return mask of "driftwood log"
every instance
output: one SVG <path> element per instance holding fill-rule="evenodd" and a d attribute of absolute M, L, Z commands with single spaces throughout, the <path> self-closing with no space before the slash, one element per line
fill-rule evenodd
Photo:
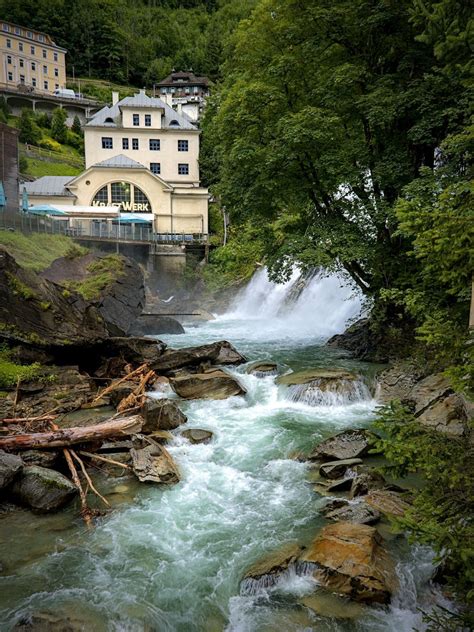
<path fill-rule="evenodd" d="M 143 420 L 139 414 L 124 418 L 118 418 L 99 424 L 86 427 L 78 427 L 68 428 L 47 432 L 12 435 L 0 438 L 0 449 L 11 450 L 25 450 L 37 448 L 50 448 L 70 446 L 75 444 L 95 441 L 118 436 L 135 434 L 141 430 Z"/>

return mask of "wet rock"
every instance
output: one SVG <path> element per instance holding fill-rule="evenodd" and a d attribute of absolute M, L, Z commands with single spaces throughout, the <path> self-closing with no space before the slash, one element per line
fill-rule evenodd
<path fill-rule="evenodd" d="M 151 368 L 159 373 L 168 373 L 184 367 L 194 366 L 198 366 L 204 362 L 208 362 L 213 365 L 235 365 L 244 363 L 246 360 L 228 341 L 220 341 L 211 344 L 174 350 L 166 350 L 159 359 L 152 363 Z"/>
<path fill-rule="evenodd" d="M 402 497 L 399 493 L 385 489 L 381 490 L 372 490 L 364 497 L 364 501 L 371 507 L 388 516 L 403 516 L 410 507 L 409 503 L 405 500 Z"/>
<path fill-rule="evenodd" d="M 275 585 L 283 573 L 288 570 L 290 566 L 294 565 L 302 551 L 302 547 L 295 542 L 291 542 L 272 552 L 265 556 L 250 567 L 245 574 L 241 584 L 241 594 L 255 594 L 261 589 Z"/>
<path fill-rule="evenodd" d="M 132 381 L 124 381 L 118 385 L 110 392 L 109 396 L 110 404 L 116 408 L 120 405 L 121 401 L 131 395 L 137 387 L 136 383 Z"/>
<path fill-rule="evenodd" d="M 469 417 L 466 411 L 465 401 L 461 395 L 452 392 L 442 399 L 434 402 L 421 412 L 417 418 L 421 424 L 449 436 L 455 437 L 464 435 L 468 430 L 468 425 Z"/>
<path fill-rule="evenodd" d="M 112 477 L 120 477 L 132 474 L 131 470 L 129 470 L 113 463 L 101 461 L 94 459 L 90 461 L 104 473 Z M 116 452 L 99 453 L 98 456 L 103 456 L 108 459 L 124 465 L 131 466 L 132 462 L 130 451 L 120 451 Z"/>
<path fill-rule="evenodd" d="M 0 449 L 0 489 L 7 487 L 19 474 L 23 467 L 23 459 L 16 455 L 8 453 Z"/>
<path fill-rule="evenodd" d="M 24 617 L 12 627 L 12 632 L 83 632 L 90 628 L 91 622 L 74 618 L 58 616 L 49 612 L 37 612 L 25 617 Z"/>
<path fill-rule="evenodd" d="M 216 369 L 217 370 L 210 370 L 204 373 L 190 375 L 171 379 L 170 383 L 173 390 L 181 397 L 188 399 L 224 399 L 233 396 L 244 395 L 246 392 L 236 379 L 224 371 Z"/>
<path fill-rule="evenodd" d="M 98 352 L 102 354 L 105 359 L 119 357 L 129 363 L 136 365 L 140 365 L 144 363 L 151 365 L 159 360 L 165 352 L 167 345 L 159 340 L 142 337 L 112 337 L 107 342 Z"/>
<path fill-rule="evenodd" d="M 132 460 L 132 468 L 138 479 L 142 482 L 150 482 L 162 484 L 171 484 L 178 483 L 180 479 L 178 470 L 173 460 L 163 447 L 154 443 L 140 449 L 133 448 L 130 452 Z"/>
<path fill-rule="evenodd" d="M 380 373 L 377 377 L 376 397 L 379 402 L 386 403 L 396 399 L 409 406 L 412 405 L 411 391 L 417 382 L 421 377 L 420 371 L 413 365 L 409 363 L 398 363 Z"/>
<path fill-rule="evenodd" d="M 13 484 L 12 491 L 15 497 L 23 504 L 29 507 L 34 511 L 40 513 L 53 512 L 58 510 L 73 498 L 77 494 L 77 489 L 70 480 L 57 471 L 37 466 L 24 466 L 20 476 Z"/>
<path fill-rule="evenodd" d="M 394 563 L 381 544 L 381 539 L 375 528 L 366 525 L 347 522 L 339 522 L 324 527 L 300 559 L 306 572 L 310 572 L 322 587 L 337 594 L 342 594 L 358 602 L 370 604 L 378 603 L 387 604 L 396 585 L 396 580 Z"/>
<path fill-rule="evenodd" d="M 22 452 L 22 458 L 25 464 L 30 465 L 34 465 L 47 468 L 53 468 L 57 462 L 59 457 L 59 452 L 52 450 L 27 450 Z"/>
<path fill-rule="evenodd" d="M 370 320 L 364 317 L 353 324 L 341 334 L 336 334 L 327 341 L 326 345 L 330 347 L 344 349 L 351 352 L 351 355 L 362 360 L 378 362 L 387 362 L 387 355 L 382 348 L 379 348 L 381 340 L 379 336 L 374 335 L 370 328 Z"/>
<path fill-rule="evenodd" d="M 330 502 L 320 511 L 326 518 L 337 522 L 344 521 L 360 524 L 366 524 L 370 525 L 374 524 L 380 520 L 380 513 L 375 509 L 363 502 L 350 503 L 339 498 L 338 500 Z"/>
<path fill-rule="evenodd" d="M 307 384 L 316 380 L 320 380 L 320 385 L 321 391 L 329 387 L 334 381 L 343 380 L 355 381 L 361 378 L 355 374 L 343 369 L 317 368 L 292 373 L 281 376 L 276 380 L 276 383 L 289 386 Z"/>
<path fill-rule="evenodd" d="M 179 321 L 172 317 L 154 314 L 142 314 L 132 324 L 128 332 L 130 335 L 139 336 L 149 335 L 172 334 L 182 334 L 186 332 Z"/>
<path fill-rule="evenodd" d="M 299 602 L 320 616 L 335 619 L 356 619 L 364 614 L 364 605 L 353 602 L 346 598 L 341 597 L 324 590 L 320 589 L 314 593 L 300 598 Z"/>
<path fill-rule="evenodd" d="M 141 431 L 146 434 L 160 430 L 171 430 L 176 428 L 187 421 L 187 417 L 182 412 L 175 401 L 167 399 L 157 399 L 147 398 L 141 408 L 141 413 L 144 419 L 144 424 Z"/>
<path fill-rule="evenodd" d="M 193 429 L 188 429 L 181 432 L 181 435 L 187 439 L 193 444 L 208 443 L 212 440 L 213 434 L 211 431 L 195 428 L 191 428 Z"/>
<path fill-rule="evenodd" d="M 314 448 L 312 452 L 308 457 L 312 460 L 322 460 L 326 461 L 337 460 L 344 460 L 363 457 L 368 453 L 375 438 L 375 435 L 364 429 L 358 429 L 354 430 L 347 430 L 327 439 Z"/>
<path fill-rule="evenodd" d="M 272 362 L 258 361 L 253 363 L 246 369 L 246 373 L 251 374 L 257 377 L 263 377 L 274 376 L 278 374 L 278 365 Z"/>
<path fill-rule="evenodd" d="M 327 462 L 320 466 L 319 472 L 323 477 L 331 479 L 337 479 L 343 476 L 347 470 L 347 469 L 363 463 L 362 459 L 356 458 L 352 459 L 348 459 L 344 460 Z"/>
<path fill-rule="evenodd" d="M 383 488 L 386 482 L 382 474 L 372 468 L 368 468 L 365 466 L 358 466 L 354 468 L 355 476 L 352 480 L 352 483 L 350 491 L 351 498 L 365 495 L 371 490 Z"/>

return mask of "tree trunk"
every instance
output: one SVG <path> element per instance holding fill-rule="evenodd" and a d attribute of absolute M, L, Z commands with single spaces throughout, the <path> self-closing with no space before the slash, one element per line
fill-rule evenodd
<path fill-rule="evenodd" d="M 49 448 L 62 447 L 87 442 L 125 435 L 130 435 L 141 431 L 143 420 L 138 414 L 130 417 L 116 419 L 96 425 L 85 427 L 77 427 L 61 429 L 56 431 L 37 433 L 13 435 L 0 438 L 0 449 L 10 450 L 14 451 L 38 448 Z"/>

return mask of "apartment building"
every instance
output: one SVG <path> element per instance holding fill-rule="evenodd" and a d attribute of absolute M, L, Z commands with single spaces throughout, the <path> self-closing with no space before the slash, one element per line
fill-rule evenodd
<path fill-rule="evenodd" d="M 65 60 L 66 50 L 56 45 L 48 34 L 4 21 L 0 21 L 0 87 L 51 94 L 56 90 L 66 88 L 66 71 Z"/>

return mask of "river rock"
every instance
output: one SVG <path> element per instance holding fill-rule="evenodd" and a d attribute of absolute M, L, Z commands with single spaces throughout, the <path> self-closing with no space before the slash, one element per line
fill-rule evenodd
<path fill-rule="evenodd" d="M 246 373 L 251 374 L 257 377 L 263 377 L 274 376 L 278 374 L 278 365 L 272 362 L 258 361 L 253 363 L 246 369 Z"/>
<path fill-rule="evenodd" d="M 372 468 L 368 468 L 365 466 L 356 466 L 354 469 L 355 475 L 352 481 L 350 492 L 351 499 L 352 498 L 365 495 L 371 490 L 383 488 L 386 482 L 382 474 Z"/>
<path fill-rule="evenodd" d="M 17 476 L 21 471 L 23 467 L 23 461 L 19 456 L 0 450 L 0 489 L 7 487 Z"/>
<path fill-rule="evenodd" d="M 131 395 L 137 387 L 137 383 L 130 381 L 125 380 L 116 386 L 109 394 L 109 400 L 111 405 L 117 408 L 123 400 Z"/>
<path fill-rule="evenodd" d="M 212 440 L 213 434 L 211 431 L 195 428 L 191 428 L 193 429 L 188 429 L 181 432 L 181 435 L 187 439 L 193 444 L 208 443 Z"/>
<path fill-rule="evenodd" d="M 39 450 L 34 449 L 30 450 L 22 451 L 21 455 L 23 460 L 26 465 L 36 465 L 42 467 L 49 468 L 53 468 L 57 462 L 59 457 L 59 452 L 52 450 Z"/>
<path fill-rule="evenodd" d="M 291 386 L 311 383 L 312 382 L 318 380 L 320 389 L 324 390 L 330 387 L 335 381 L 346 380 L 354 381 L 361 378 L 355 374 L 343 369 L 317 368 L 292 373 L 281 376 L 276 380 L 277 384 Z"/>
<path fill-rule="evenodd" d="M 327 462 L 320 466 L 319 471 L 320 475 L 326 478 L 333 479 L 337 479 L 341 477 L 346 473 L 347 469 L 363 463 L 362 459 L 356 458 L 352 459 L 349 459 L 337 461 L 333 461 Z"/>
<path fill-rule="evenodd" d="M 144 363 L 151 365 L 159 360 L 166 351 L 167 345 L 159 340 L 142 337 L 112 337 L 102 347 L 98 347 L 97 351 L 106 359 L 119 357 L 127 363 L 135 365 L 140 365 Z"/>
<path fill-rule="evenodd" d="M 13 484 L 12 491 L 14 495 L 21 503 L 26 505 L 36 512 L 40 513 L 53 512 L 58 510 L 74 497 L 77 493 L 77 489 L 73 483 L 62 474 L 54 470 L 37 466 L 24 466 L 21 474 Z"/>
<path fill-rule="evenodd" d="M 355 429 L 353 430 L 347 430 L 325 440 L 316 447 L 309 456 L 309 460 L 321 460 L 325 461 L 340 460 L 359 458 L 366 455 L 369 451 L 372 443 L 376 436 L 365 429 Z"/>
<path fill-rule="evenodd" d="M 300 559 L 306 570 L 311 570 L 316 581 L 323 587 L 337 594 L 343 594 L 358 602 L 370 604 L 379 603 L 383 604 L 388 603 L 396 584 L 394 563 L 381 544 L 381 539 L 375 528 L 366 525 L 347 522 L 340 522 L 324 527 Z"/>
<path fill-rule="evenodd" d="M 141 314 L 132 324 L 128 332 L 131 335 L 138 336 L 168 334 L 182 334 L 186 332 L 180 322 L 173 317 L 155 314 Z"/>
<path fill-rule="evenodd" d="M 224 399 L 233 396 L 244 395 L 246 392 L 237 380 L 223 370 L 216 369 L 197 374 L 191 374 L 186 376 L 170 379 L 171 388 L 181 397 L 187 399 Z"/>
<path fill-rule="evenodd" d="M 187 417 L 182 412 L 175 401 L 168 399 L 157 399 L 147 398 L 141 408 L 141 413 L 144 419 L 144 424 L 141 431 L 146 434 L 162 430 L 172 430 L 187 422 Z"/>
<path fill-rule="evenodd" d="M 261 589 L 275 585 L 278 581 L 281 575 L 292 565 L 294 565 L 301 553 L 302 547 L 293 541 L 282 546 L 281 548 L 266 555 L 250 567 L 245 574 L 241 584 L 241 594 L 255 594 Z"/>
<path fill-rule="evenodd" d="M 360 524 L 366 524 L 370 525 L 374 524 L 380 520 L 380 513 L 375 509 L 362 501 L 349 503 L 348 501 L 341 499 L 331 501 L 321 509 L 321 513 L 328 519 L 333 520 L 337 522 L 344 521 Z"/>
<path fill-rule="evenodd" d="M 322 589 L 320 589 L 315 592 L 299 599 L 299 603 L 308 608 L 320 616 L 335 619 L 356 619 L 364 614 L 364 605 L 339 596 Z"/>
<path fill-rule="evenodd" d="M 384 489 L 379 490 L 372 490 L 364 497 L 364 501 L 371 507 L 385 515 L 398 517 L 403 516 L 410 507 L 409 503 L 404 500 L 400 494 L 394 491 Z"/>
<path fill-rule="evenodd" d="M 211 344 L 174 350 L 170 349 L 165 351 L 159 359 L 152 363 L 151 368 L 159 373 L 168 373 L 184 367 L 197 366 L 207 362 L 214 365 L 237 365 L 246 362 L 246 358 L 239 353 L 228 341 L 220 341 Z"/>
<path fill-rule="evenodd" d="M 133 448 L 130 452 L 132 459 L 132 464 L 133 470 L 137 477 L 142 482 L 151 482 L 163 484 L 171 484 L 178 483 L 180 479 L 179 471 L 172 458 L 163 447 L 155 443 L 140 449 Z"/>

